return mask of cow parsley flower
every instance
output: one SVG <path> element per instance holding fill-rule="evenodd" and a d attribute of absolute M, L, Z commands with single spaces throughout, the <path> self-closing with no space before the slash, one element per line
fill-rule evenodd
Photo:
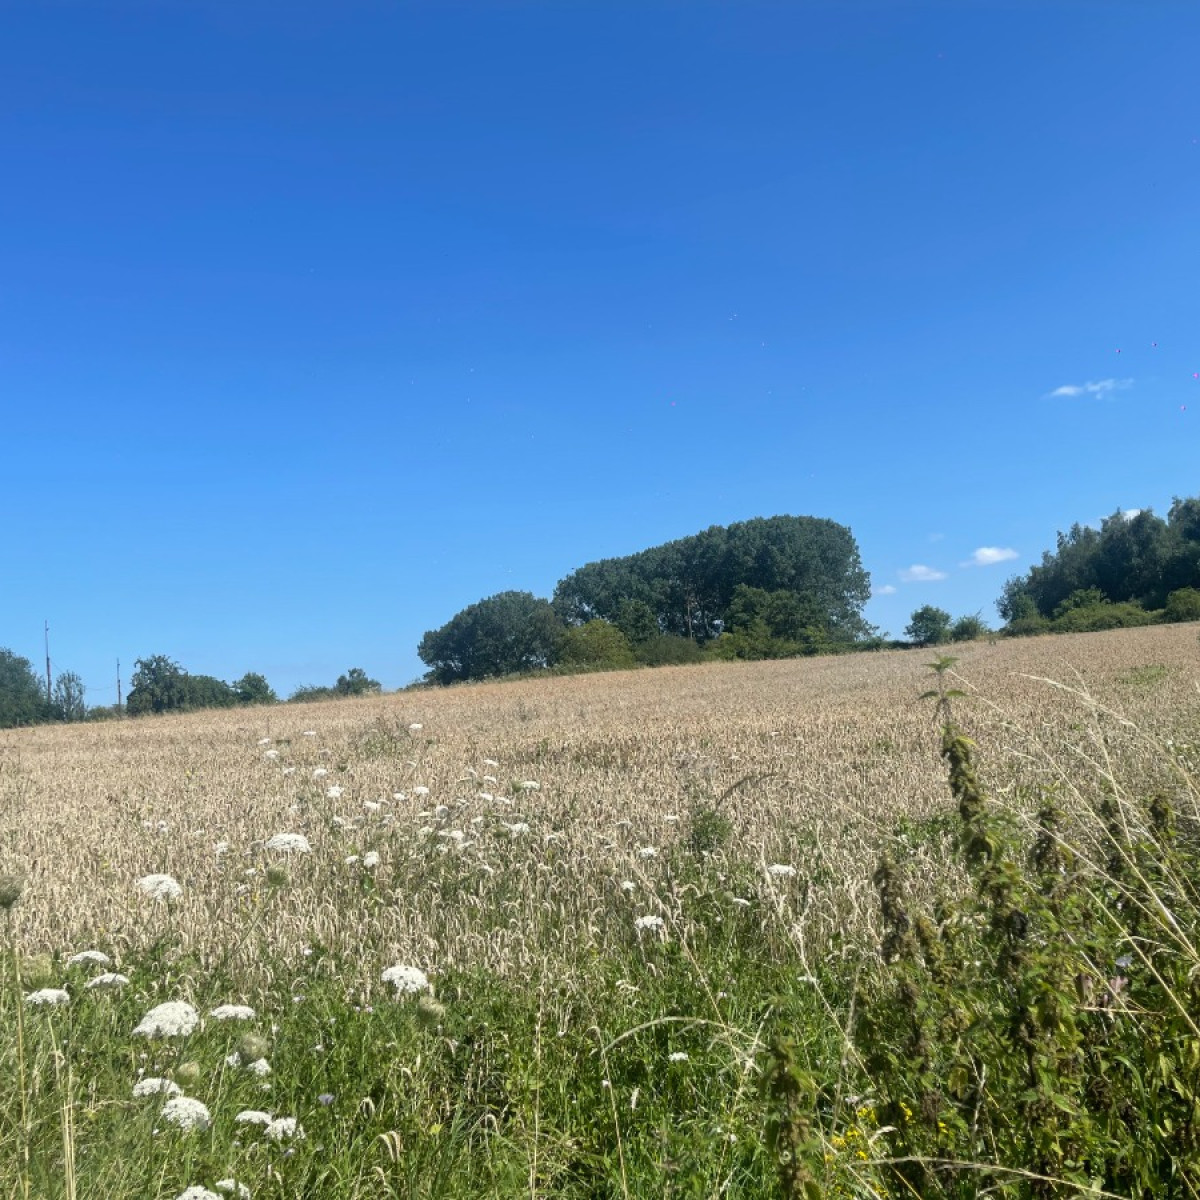
<path fill-rule="evenodd" d="M 266 850 L 288 854 L 297 853 L 305 854 L 311 852 L 310 844 L 304 835 L 295 833 L 281 833 L 273 836 L 266 841 L 265 846 Z"/>
<path fill-rule="evenodd" d="M 248 1186 L 231 1178 L 217 1180 L 214 1186 L 218 1192 L 236 1196 L 240 1200 L 251 1200 L 251 1192 Z"/>
<path fill-rule="evenodd" d="M 362 857 L 362 864 L 365 869 L 373 869 L 379 865 L 380 859 L 378 852 L 374 851 L 369 851 Z"/>
<path fill-rule="evenodd" d="M 187 1188 L 174 1199 L 177 1200 L 221 1200 L 220 1196 L 204 1187 L 200 1185 L 192 1185 Z"/>
<path fill-rule="evenodd" d="M 796 868 L 788 864 L 775 863 L 768 866 L 767 870 L 770 875 L 776 878 L 790 878 L 796 876 L 797 872 Z"/>
<path fill-rule="evenodd" d="M 264 1129 L 264 1134 L 268 1139 L 278 1142 L 289 1140 L 302 1140 L 307 1136 L 295 1117 L 280 1117 L 269 1122 Z"/>
<path fill-rule="evenodd" d="M 689 1057 L 687 1053 L 682 1051 L 676 1051 L 669 1054 L 668 1061 L 674 1063 L 680 1063 L 689 1061 Z"/>
<path fill-rule="evenodd" d="M 640 858 L 647 860 L 658 857 L 658 848 L 651 846 L 640 847 L 637 853 Z"/>
<path fill-rule="evenodd" d="M 95 950 L 86 950 L 71 956 L 68 960 L 68 965 L 93 965 L 106 967 L 111 965 L 111 959 L 105 953 Z"/>
<path fill-rule="evenodd" d="M 519 787 L 521 790 L 528 791 L 533 791 L 540 790 L 540 782 L 533 780 L 527 780 L 520 782 Z"/>
<path fill-rule="evenodd" d="M 340 799 L 343 793 L 343 788 L 338 785 L 332 785 L 326 789 L 325 796 L 330 799 Z"/>
<path fill-rule="evenodd" d="M 208 1128 L 211 1123 L 211 1114 L 202 1101 L 182 1095 L 168 1099 L 162 1110 L 161 1118 L 179 1127 L 183 1132 L 202 1131 Z"/>
<path fill-rule="evenodd" d="M 323 767 L 318 767 L 313 769 L 312 776 L 313 779 L 319 779 L 328 775 L 328 770 Z"/>
<path fill-rule="evenodd" d="M 430 790 L 427 786 L 419 785 L 411 789 L 413 795 L 420 797 L 426 796 L 430 794 Z"/>
<path fill-rule="evenodd" d="M 410 732 L 421 732 L 423 729 L 423 724 L 415 722 L 409 725 Z"/>
<path fill-rule="evenodd" d="M 266 1126 L 270 1125 L 273 1119 L 272 1114 L 259 1110 L 243 1110 L 235 1115 L 234 1120 L 235 1124 L 248 1124 Z"/>
<path fill-rule="evenodd" d="M 639 916 L 634 923 L 635 927 L 639 932 L 648 930 L 657 931 L 662 931 L 665 927 L 665 921 L 661 916 L 654 914 Z"/>
<path fill-rule="evenodd" d="M 524 822 L 516 822 L 514 823 L 500 822 L 514 840 L 515 839 L 530 832 L 530 827 L 528 823 Z"/>
<path fill-rule="evenodd" d="M 85 988 L 89 990 L 98 989 L 104 990 L 121 988 L 130 982 L 129 978 L 122 974 L 114 972 L 107 972 L 95 977 L 86 983 Z"/>
<path fill-rule="evenodd" d="M 253 1020 L 256 1015 L 255 1011 L 251 1006 L 234 1004 L 223 1004 L 210 1011 L 209 1016 L 218 1021 L 243 1020 Z"/>
<path fill-rule="evenodd" d="M 160 1037 L 188 1036 L 199 1026 L 199 1015 L 194 1007 L 184 1001 L 169 1001 L 152 1008 L 133 1031 L 133 1036 Z"/>
<path fill-rule="evenodd" d="M 182 1095 L 182 1088 L 172 1080 L 159 1077 L 147 1077 L 138 1081 L 133 1087 L 132 1094 L 134 1098 L 143 1098 L 149 1096 L 162 1094 L 170 1097 Z"/>
<path fill-rule="evenodd" d="M 390 983 L 395 987 L 398 994 L 417 994 L 431 990 L 429 980 L 424 972 L 416 967 L 400 964 L 396 964 L 384 970 L 381 975 L 381 980 L 386 983 Z"/>
<path fill-rule="evenodd" d="M 179 883 L 169 874 L 158 873 L 145 876 L 137 880 L 135 886 L 147 896 L 161 902 L 165 902 L 177 899 L 182 895 L 183 890 Z"/>
<path fill-rule="evenodd" d="M 32 1006 L 56 1006 L 68 1004 L 70 999 L 69 993 L 63 989 L 51 988 L 43 988 L 30 993 L 25 996 L 25 1003 Z"/>

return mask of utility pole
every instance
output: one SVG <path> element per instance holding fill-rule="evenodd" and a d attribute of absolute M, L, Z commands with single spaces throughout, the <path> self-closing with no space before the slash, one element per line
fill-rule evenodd
<path fill-rule="evenodd" d="M 45 623 L 46 684 L 46 697 L 48 706 L 51 702 L 51 666 L 48 637 L 48 619 Z"/>
<path fill-rule="evenodd" d="M 120 662 L 118 657 L 117 662 L 117 708 L 120 709 L 122 704 L 121 691 L 121 685 Z"/>

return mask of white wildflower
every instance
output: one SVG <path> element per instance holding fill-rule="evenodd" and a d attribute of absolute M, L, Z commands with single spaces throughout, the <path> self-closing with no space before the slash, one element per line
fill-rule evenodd
<path fill-rule="evenodd" d="M 273 1120 L 267 1124 L 264 1130 L 264 1134 L 268 1139 L 279 1142 L 287 1140 L 302 1140 L 307 1136 L 295 1117 L 281 1117 Z"/>
<path fill-rule="evenodd" d="M 410 724 L 408 728 L 412 732 L 419 732 L 423 730 L 423 723 L 415 722 Z"/>
<path fill-rule="evenodd" d="M 483 765 L 487 767 L 497 767 L 500 765 L 498 761 L 494 759 L 490 758 L 485 758 L 483 761 Z"/>
<path fill-rule="evenodd" d="M 351 854 L 344 859 L 344 865 L 352 866 L 360 862 L 360 856 L 356 854 Z"/>
<path fill-rule="evenodd" d="M 247 1064 L 246 1069 L 252 1074 L 260 1078 L 264 1078 L 271 1073 L 272 1069 L 269 1062 L 266 1058 L 259 1058 Z"/>
<path fill-rule="evenodd" d="M 403 792 L 397 791 L 392 794 L 393 800 L 397 802 L 405 802 L 408 798 L 407 794 Z"/>
<path fill-rule="evenodd" d="M 66 990 L 54 988 L 43 988 L 30 993 L 25 996 L 25 1003 L 32 1006 L 57 1006 L 69 1003 L 70 997 Z"/>
<path fill-rule="evenodd" d="M 228 853 L 231 848 L 229 841 L 219 841 L 213 847 L 214 853 L 218 858 Z"/>
<path fill-rule="evenodd" d="M 637 853 L 640 858 L 647 860 L 658 857 L 658 849 L 652 846 L 646 846 L 640 848 Z"/>
<path fill-rule="evenodd" d="M 377 801 L 364 800 L 362 806 L 365 811 L 369 813 L 375 813 L 381 810 L 381 803 Z"/>
<path fill-rule="evenodd" d="M 243 1110 L 235 1115 L 234 1120 L 235 1124 L 249 1124 L 267 1126 L 272 1122 L 273 1118 L 271 1114 L 260 1110 Z"/>
<path fill-rule="evenodd" d="M 412 788 L 412 794 L 415 796 L 422 797 L 430 794 L 430 790 L 427 786 L 419 785 Z"/>
<path fill-rule="evenodd" d="M 146 895 L 161 902 L 177 899 L 182 895 L 183 888 L 171 875 L 159 873 L 147 875 L 137 880 L 135 886 Z"/>
<path fill-rule="evenodd" d="M 208 1128 L 211 1123 L 211 1116 L 208 1109 L 201 1101 L 182 1095 L 169 1098 L 163 1108 L 161 1116 L 165 1120 L 176 1125 L 185 1132 L 202 1131 Z"/>
<path fill-rule="evenodd" d="M 256 1015 L 255 1011 L 251 1006 L 234 1004 L 223 1004 L 210 1011 L 209 1016 L 218 1021 L 241 1020 L 253 1020 Z"/>
<path fill-rule="evenodd" d="M 276 749 L 272 749 L 265 751 L 264 756 L 267 760 L 275 760 L 279 758 L 279 753 Z"/>
<path fill-rule="evenodd" d="M 233 1179 L 229 1178 L 216 1181 L 214 1186 L 218 1192 L 236 1196 L 240 1200 L 251 1200 L 251 1192 L 248 1186 Z"/>
<path fill-rule="evenodd" d="M 204 1187 L 200 1185 L 192 1185 L 187 1188 L 174 1199 L 177 1200 L 221 1200 L 220 1196 Z"/>
<path fill-rule="evenodd" d="M 282 769 L 282 774 L 285 776 L 289 776 L 295 773 L 297 767 L 293 766 L 287 766 Z"/>
<path fill-rule="evenodd" d="M 665 926 L 665 921 L 661 916 L 654 914 L 649 914 L 637 918 L 634 923 L 635 927 L 638 931 L 644 931 L 648 930 L 659 931 L 663 930 Z"/>
<path fill-rule="evenodd" d="M 777 878 L 789 878 L 794 877 L 797 873 L 796 867 L 786 864 L 776 863 L 768 866 L 767 870 L 770 875 Z"/>
<path fill-rule="evenodd" d="M 378 852 L 374 851 L 369 851 L 363 856 L 362 863 L 363 867 L 367 869 L 373 869 L 379 865 L 380 859 Z"/>
<path fill-rule="evenodd" d="M 318 767 L 313 769 L 312 776 L 313 779 L 319 779 L 328 775 L 328 770 L 323 767 Z"/>
<path fill-rule="evenodd" d="M 340 799 L 343 793 L 343 787 L 336 785 L 334 785 L 327 788 L 325 794 L 326 798 L 333 799 Z"/>
<path fill-rule="evenodd" d="M 173 1081 L 165 1078 L 155 1077 L 147 1077 L 138 1081 L 133 1087 L 132 1094 L 134 1098 L 143 1098 L 147 1096 L 164 1094 L 168 1097 L 182 1095 L 182 1089 Z"/>
<path fill-rule="evenodd" d="M 111 965 L 111 960 L 108 955 L 96 950 L 86 950 L 71 956 L 68 960 L 68 965 L 93 965 L 106 967 Z"/>
<path fill-rule="evenodd" d="M 676 1051 L 669 1054 L 668 1061 L 675 1063 L 685 1062 L 689 1061 L 689 1057 L 687 1053 L 682 1051 Z"/>
<path fill-rule="evenodd" d="M 519 783 L 519 789 L 527 791 L 533 791 L 540 790 L 540 783 L 535 780 L 526 780 Z"/>
<path fill-rule="evenodd" d="M 302 834 L 290 833 L 281 833 L 271 837 L 265 844 L 267 850 L 285 853 L 311 853 L 311 847 L 306 837 Z"/>
<path fill-rule="evenodd" d="M 259 739 L 257 744 L 260 746 L 270 745 L 271 741 L 271 737 L 264 737 Z"/>
<path fill-rule="evenodd" d="M 636 890 L 637 885 L 634 881 L 624 880 L 621 884 L 622 890 L 628 893 L 631 893 Z"/>
<path fill-rule="evenodd" d="M 530 832 L 530 826 L 525 822 L 516 822 L 511 824 L 504 822 L 500 822 L 514 839 L 522 835 Z"/>
<path fill-rule="evenodd" d="M 482 800 L 486 803 L 491 803 L 494 799 L 494 795 L 489 792 L 484 791 L 476 793 L 476 799 Z"/>
<path fill-rule="evenodd" d="M 309 737 L 316 737 L 318 733 L 314 730 L 306 730 L 302 732 L 302 736 Z"/>
<path fill-rule="evenodd" d="M 122 974 L 113 972 L 108 972 L 97 976 L 90 980 L 85 986 L 87 990 L 98 989 L 115 989 L 125 986 L 130 982 L 128 977 Z"/>
<path fill-rule="evenodd" d="M 426 974 L 418 968 L 401 964 L 396 964 L 384 970 L 381 975 L 382 982 L 394 984 L 398 994 L 416 994 L 429 991 L 430 987 Z"/>
<path fill-rule="evenodd" d="M 169 1001 L 152 1008 L 133 1031 L 134 1036 L 159 1037 L 185 1036 L 191 1034 L 199 1024 L 199 1013 L 189 1004 L 182 1001 Z"/>
<path fill-rule="evenodd" d="M 731 903 L 736 906 L 745 908 L 751 906 L 751 902 L 749 899 L 733 896 L 730 899 Z"/>

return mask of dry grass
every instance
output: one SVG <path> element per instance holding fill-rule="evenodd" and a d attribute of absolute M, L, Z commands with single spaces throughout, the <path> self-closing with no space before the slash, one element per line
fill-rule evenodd
<path fill-rule="evenodd" d="M 782 935 L 820 951 L 838 929 L 862 927 L 875 908 L 870 881 L 877 845 L 899 818 L 922 819 L 948 806 L 931 705 L 919 702 L 934 653 L 917 651 L 756 664 L 722 664 L 405 693 L 381 698 L 0 733 L 0 873 L 16 868 L 28 881 L 13 927 L 25 953 L 67 953 L 93 945 L 127 954 L 170 925 L 201 960 L 231 963 L 251 993 L 261 944 L 285 960 L 312 945 L 363 963 L 361 985 L 368 993 L 387 961 L 484 967 L 513 977 L 602 952 L 609 937 L 626 937 L 633 914 L 677 915 L 678 859 L 696 805 L 718 803 L 733 823 L 730 887 L 751 878 Z M 1023 786 L 1059 776 L 1085 757 L 1103 774 L 1104 754 L 1120 754 L 1127 778 L 1161 776 L 1165 761 L 1155 744 L 1196 727 L 1200 659 L 1195 626 L 1162 626 L 1113 633 L 959 646 L 956 671 L 976 698 L 960 707 L 961 722 L 979 742 L 982 772 L 993 794 L 1019 803 Z M 175 875 L 185 895 L 169 908 L 138 895 L 134 880 L 156 871 Z M 306 834 L 314 853 L 285 860 L 264 850 L 263 841 L 282 831 Z M 801 861 L 820 886 L 800 894 L 764 868 Z M 1075 694 L 1034 677 L 1079 689 L 1136 724 L 1135 732 Z M 343 860 L 370 851 L 381 856 L 373 872 Z M 286 883 L 267 883 L 270 866 L 287 868 Z"/>

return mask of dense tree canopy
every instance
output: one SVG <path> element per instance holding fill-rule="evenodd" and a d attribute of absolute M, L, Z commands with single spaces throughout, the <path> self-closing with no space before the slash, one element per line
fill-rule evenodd
<path fill-rule="evenodd" d="M 430 677 L 440 683 L 479 679 L 538 669 L 552 664 L 559 655 L 564 630 L 549 602 L 522 591 L 506 591 L 468 606 L 439 629 L 426 632 L 418 647 L 418 654 L 430 669 Z"/>
<path fill-rule="evenodd" d="M 1046 622 L 1101 605 L 1129 604 L 1147 611 L 1165 610 L 1173 592 L 1200 587 L 1200 498 L 1176 499 L 1165 521 L 1148 509 L 1130 513 L 1116 512 L 1103 520 L 1099 529 L 1075 523 L 1067 533 L 1058 533 L 1056 550 L 1043 553 L 1042 561 L 1023 576 L 1009 579 L 996 606 L 1008 625 L 1036 629 Z M 1071 617 L 1071 627 L 1078 627 L 1083 618 Z M 1173 612 L 1183 611 L 1178 601 L 1170 607 Z"/>
<path fill-rule="evenodd" d="M 28 659 L 19 656 L 9 649 L 0 648 L 0 728 L 32 724 L 48 720 L 51 716 L 51 707 L 47 702 L 45 684 L 36 673 Z"/>
<path fill-rule="evenodd" d="M 703 644 L 724 630 L 739 586 L 771 594 L 786 593 L 794 597 L 802 627 L 837 641 L 853 641 L 868 632 L 861 613 L 869 595 L 869 577 L 862 567 L 856 542 L 848 529 L 829 520 L 806 517 L 779 516 L 720 526 L 625 557 L 588 563 L 559 582 L 554 594 L 554 607 L 566 625 L 579 625 L 598 617 L 616 624 L 634 644 L 655 633 L 681 635 Z"/>
<path fill-rule="evenodd" d="M 132 715 L 201 709 L 231 707 L 242 704 L 275 702 L 275 694 L 263 676 L 251 672 L 232 685 L 209 675 L 192 674 L 164 654 L 136 660 L 126 705 L 127 712 Z"/>

